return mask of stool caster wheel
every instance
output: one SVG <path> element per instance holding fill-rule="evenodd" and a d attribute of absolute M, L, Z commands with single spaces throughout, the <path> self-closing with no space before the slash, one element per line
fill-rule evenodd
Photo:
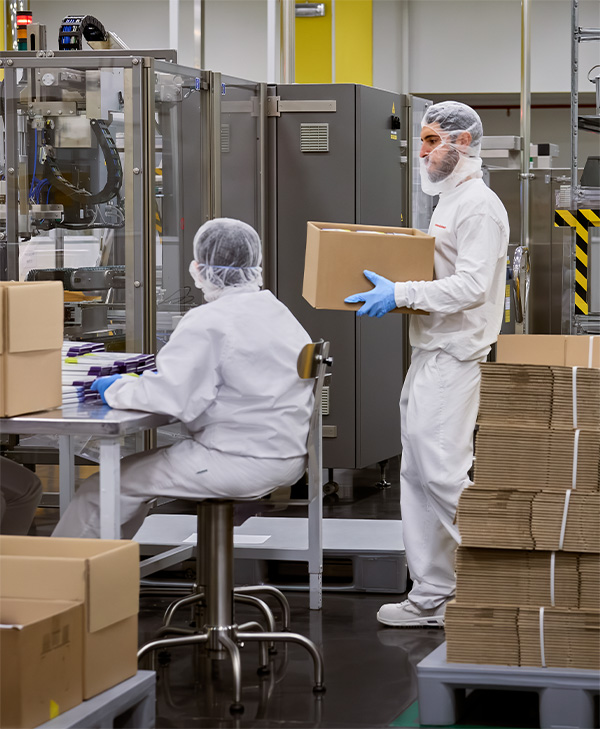
<path fill-rule="evenodd" d="M 339 485 L 334 481 L 329 481 L 323 485 L 323 491 L 324 495 L 331 495 L 337 493 L 339 489 Z"/>
<path fill-rule="evenodd" d="M 162 650 L 158 652 L 158 661 L 159 665 L 164 666 L 169 665 L 171 661 L 171 653 L 166 650 Z"/>
<path fill-rule="evenodd" d="M 383 480 L 381 480 L 375 484 L 376 487 L 381 489 L 385 489 L 390 488 L 392 484 L 384 478 L 381 479 Z"/>
<path fill-rule="evenodd" d="M 230 705 L 230 713 L 233 714 L 241 714 L 244 712 L 244 708 L 243 704 L 235 702 Z"/>
<path fill-rule="evenodd" d="M 318 685 L 316 685 L 312 688 L 314 694 L 323 695 L 326 691 L 326 687 L 322 684 Z"/>
<path fill-rule="evenodd" d="M 266 676 L 270 674 L 271 670 L 269 666 L 260 666 L 257 670 L 257 674 L 260 676 Z"/>

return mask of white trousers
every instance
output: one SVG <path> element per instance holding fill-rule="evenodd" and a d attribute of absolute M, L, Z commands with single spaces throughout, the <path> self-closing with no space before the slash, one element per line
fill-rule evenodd
<path fill-rule="evenodd" d="M 219 498 L 257 499 L 278 487 L 295 483 L 302 475 L 306 466 L 306 458 L 270 459 L 233 455 L 209 449 L 191 439 L 179 442 L 172 446 L 145 452 L 124 458 L 121 462 L 121 525 L 123 538 L 132 538 L 140 527 L 149 509 L 148 502 L 158 496 L 187 499 Z M 67 537 L 99 538 L 99 475 L 95 474 L 82 483 L 54 531 L 52 536 Z"/>
<path fill-rule="evenodd" d="M 467 475 L 473 461 L 473 436 L 479 404 L 480 367 L 479 361 L 460 361 L 441 350 L 429 351 L 414 349 L 411 364 L 402 390 L 400 402 L 402 449 L 400 480 L 401 488 L 401 508 L 404 540 L 409 570 L 413 586 L 408 599 L 422 609 L 432 609 L 454 596 L 456 583 L 454 568 L 455 550 L 461 539 L 454 521 L 459 497 L 463 489 L 472 483 Z"/>
<path fill-rule="evenodd" d="M 25 467 L 5 457 L 0 457 L 0 534 L 26 535 L 31 525 L 42 494 L 42 485 L 38 477 L 31 471 Z"/>

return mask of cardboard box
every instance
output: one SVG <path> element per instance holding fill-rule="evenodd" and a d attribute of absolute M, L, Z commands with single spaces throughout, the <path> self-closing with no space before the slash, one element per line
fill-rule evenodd
<path fill-rule="evenodd" d="M 570 366 L 600 368 L 600 336 L 574 335 L 500 335 L 498 338 L 496 358 L 498 362 L 520 364 Z"/>
<path fill-rule="evenodd" d="M 83 604 L 64 601 L 1 599 L 0 604 L 0 727 L 15 729 L 35 727 L 78 705 L 82 700 L 82 677 L 81 672 Z"/>
<path fill-rule="evenodd" d="M 62 405 L 61 374 L 61 350 L 63 339 L 63 287 L 61 281 L 41 282 L 0 282 L 0 319 L 2 326 L 0 341 L 0 417 L 7 417 L 54 408 Z"/>
<path fill-rule="evenodd" d="M 10 536 L 0 536 L 0 594 L 5 597 L 26 598 L 64 599 L 84 602 L 83 665 L 83 695 L 86 700 L 137 673 L 137 617 L 139 606 L 139 545 L 133 541 Z"/>
<path fill-rule="evenodd" d="M 307 226 L 307 236 L 303 292 L 303 297 L 316 309 L 356 311 L 362 304 L 345 304 L 344 299 L 349 295 L 370 290 L 373 286 L 363 274 L 364 269 L 373 271 L 393 281 L 432 280 L 434 271 L 434 238 L 415 229 L 366 225 L 317 222 L 308 221 Z M 419 314 L 426 313 L 408 308 L 395 308 L 396 312 Z"/>

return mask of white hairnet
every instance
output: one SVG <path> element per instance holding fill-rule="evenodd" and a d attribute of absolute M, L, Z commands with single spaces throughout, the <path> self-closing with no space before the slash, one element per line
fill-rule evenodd
<path fill-rule="evenodd" d="M 430 195 L 436 195 L 451 191 L 459 184 L 469 178 L 480 178 L 482 161 L 480 155 L 483 130 L 480 116 L 470 107 L 457 101 L 445 101 L 431 106 L 427 109 L 421 123 L 422 128 L 429 127 L 440 136 L 441 143 L 428 154 L 420 159 L 421 184 L 424 192 Z M 467 138 L 465 132 L 469 134 Z"/>
<path fill-rule="evenodd" d="M 444 143 L 451 143 L 458 151 L 469 156 L 480 156 L 481 142 L 483 131 L 481 120 L 478 114 L 470 107 L 460 102 L 452 101 L 444 101 L 428 107 L 422 120 L 421 126 L 434 127 Z M 468 144 L 458 144 L 457 140 L 462 132 L 468 132 L 471 138 Z"/>
<path fill-rule="evenodd" d="M 193 244 L 194 258 L 190 266 L 190 272 L 194 278 L 198 287 L 202 289 L 207 302 L 217 298 L 226 289 L 234 288 L 239 290 L 258 291 L 262 284 L 262 252 L 260 239 L 256 231 L 249 225 L 239 220 L 227 218 L 216 218 L 203 224 L 196 233 Z"/>

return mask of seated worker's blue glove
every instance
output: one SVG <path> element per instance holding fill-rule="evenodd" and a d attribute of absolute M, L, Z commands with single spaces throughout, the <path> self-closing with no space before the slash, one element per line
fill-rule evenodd
<path fill-rule="evenodd" d="M 105 392 L 114 382 L 123 376 L 120 374 L 113 374 L 115 375 L 100 377 L 93 381 L 90 389 L 99 393 L 103 403 L 107 404 L 105 397 Z"/>
<path fill-rule="evenodd" d="M 394 283 L 387 279 L 369 270 L 363 270 L 364 275 L 374 284 L 375 288 L 366 292 L 354 294 L 345 298 L 345 303 L 351 303 L 366 302 L 357 312 L 357 316 L 362 316 L 366 314 L 372 317 L 380 317 L 397 307 L 394 294 Z"/>

